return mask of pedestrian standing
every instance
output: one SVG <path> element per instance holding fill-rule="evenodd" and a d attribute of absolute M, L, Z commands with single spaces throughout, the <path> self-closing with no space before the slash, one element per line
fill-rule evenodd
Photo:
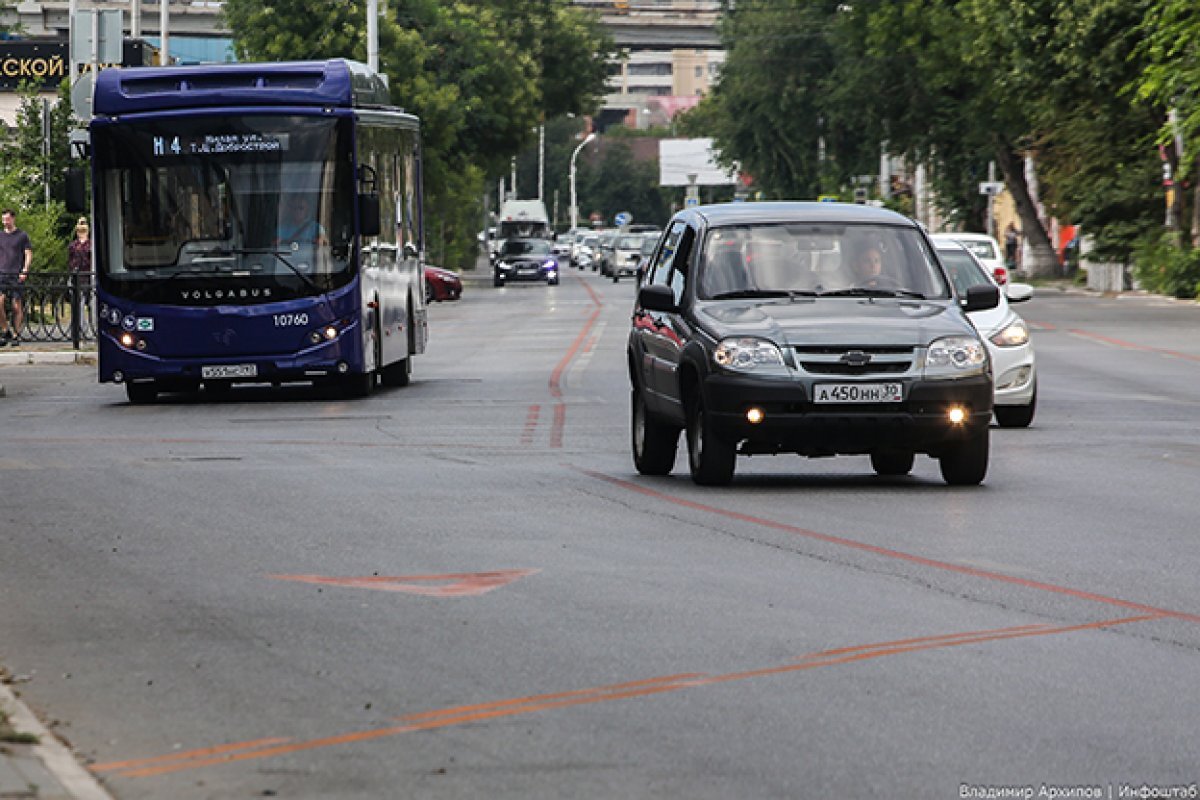
<path fill-rule="evenodd" d="M 86 281 L 92 270 L 91 261 L 91 244 L 88 220 L 84 217 L 79 217 L 75 229 L 75 237 L 68 246 L 68 266 L 71 273 L 80 275 L 81 282 Z"/>
<path fill-rule="evenodd" d="M 24 321 L 23 297 L 25 285 L 32 261 L 32 244 L 27 233 L 16 227 L 14 210 L 7 208 L 0 212 L 0 285 L 0 336 L 0 345 L 19 346 L 21 342 L 20 335 Z M 12 307 L 12 325 L 10 328 L 5 306 L 11 300 Z"/>
<path fill-rule="evenodd" d="M 1016 228 L 1014 223 L 1010 222 L 1005 230 L 1004 241 L 1006 265 L 1010 271 L 1016 269 L 1020 238 L 1020 231 Z"/>
<path fill-rule="evenodd" d="M 74 309 L 86 309 L 87 320 L 91 321 L 91 293 L 92 259 L 89 223 L 86 217 L 79 217 L 75 229 L 75 238 L 68 244 L 68 265 L 74 287 L 78 292 L 78 297 L 74 304 Z"/>

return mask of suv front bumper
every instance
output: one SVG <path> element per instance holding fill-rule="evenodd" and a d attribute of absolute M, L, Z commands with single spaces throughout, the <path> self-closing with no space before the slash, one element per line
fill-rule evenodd
<path fill-rule="evenodd" d="M 880 404 L 813 404 L 813 386 L 827 380 L 770 379 L 724 374 L 708 375 L 703 384 L 706 413 L 716 435 L 739 444 L 739 453 L 752 454 L 791 452 L 809 456 L 905 451 L 937 455 L 946 448 L 976 436 L 988 427 L 992 416 L 993 392 L 991 376 L 983 375 L 949 380 L 899 380 L 904 385 L 903 402 Z M 754 408 L 762 412 L 761 422 L 750 423 L 747 414 Z M 966 413 L 960 422 L 951 422 L 950 411 L 956 408 Z"/>

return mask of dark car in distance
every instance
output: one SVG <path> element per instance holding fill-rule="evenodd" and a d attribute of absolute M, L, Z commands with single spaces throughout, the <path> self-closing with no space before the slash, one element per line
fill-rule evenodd
<path fill-rule="evenodd" d="M 665 475 L 673 468 L 680 433 L 685 430 L 690 474 L 698 485 L 720 485 L 732 481 L 737 456 L 792 453 L 813 457 L 847 454 L 868 455 L 877 474 L 893 476 L 910 473 L 917 453 L 935 457 L 947 484 L 978 485 L 987 473 L 993 386 L 988 351 L 964 312 L 997 306 L 1000 291 L 994 285 L 974 287 L 957 296 L 926 234 L 915 222 L 898 214 L 860 205 L 823 203 L 734 203 L 689 208 L 675 215 L 649 265 L 635 303 L 627 349 L 631 388 L 631 435 L 634 464 L 641 474 Z"/>
<path fill-rule="evenodd" d="M 543 281 L 550 285 L 557 285 L 559 281 L 559 268 L 558 257 L 553 253 L 551 240 L 537 238 L 507 239 L 499 252 L 493 265 L 494 285 L 501 288 L 507 281 Z"/>

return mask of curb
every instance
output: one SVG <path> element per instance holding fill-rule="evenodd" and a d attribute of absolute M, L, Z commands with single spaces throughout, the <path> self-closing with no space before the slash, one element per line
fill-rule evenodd
<path fill-rule="evenodd" d="M 46 729 L 31 711 L 21 702 L 7 685 L 0 681 L 0 709 L 4 710 L 17 730 L 36 736 L 39 743 L 30 745 L 13 745 L 0 748 L 0 796 L 22 798 L 33 800 L 113 800 L 113 798 L 66 747 Z"/>
<path fill-rule="evenodd" d="M 94 364 L 96 356 L 93 351 L 68 351 L 11 350 L 4 352 L 0 352 L 0 366 L 43 364 L 61 365 L 66 364 Z"/>

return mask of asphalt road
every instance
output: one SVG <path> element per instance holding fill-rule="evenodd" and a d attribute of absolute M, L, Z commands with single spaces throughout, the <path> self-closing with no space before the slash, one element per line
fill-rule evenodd
<path fill-rule="evenodd" d="M 0 422 L 0 663 L 19 679 L 22 696 L 75 749 L 116 798 L 648 798 L 967 797 L 990 789 L 1077 790 L 1119 798 L 1121 789 L 1196 785 L 1200 658 L 1200 531 L 1193 504 L 1200 471 L 1200 307 L 1150 298 L 1041 294 L 1018 308 L 1032 325 L 1042 373 L 1038 416 L 1029 430 L 993 430 L 991 472 L 981 488 L 948 488 L 924 456 L 908 478 L 876 478 L 866 457 L 812 460 L 790 456 L 742 458 L 732 487 L 701 490 L 687 479 L 683 447 L 673 477 L 642 479 L 630 463 L 624 343 L 633 286 L 570 270 L 559 287 L 470 285 L 462 301 L 432 307 L 430 351 L 416 361 L 413 385 L 352 402 L 309 389 L 237 389 L 221 402 L 186 396 L 136 408 L 84 366 L 3 367 Z"/>

